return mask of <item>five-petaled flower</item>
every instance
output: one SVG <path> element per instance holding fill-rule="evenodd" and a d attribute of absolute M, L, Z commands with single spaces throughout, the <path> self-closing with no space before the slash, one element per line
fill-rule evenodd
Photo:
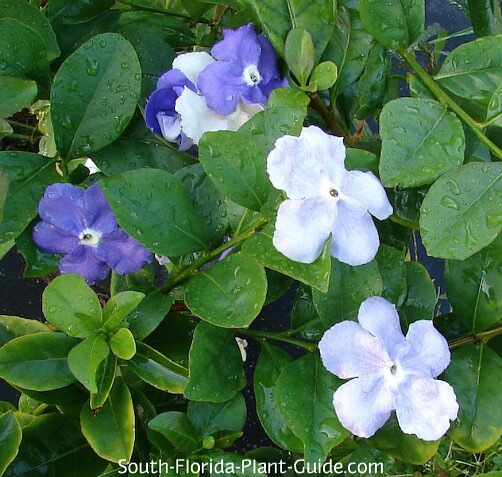
<path fill-rule="evenodd" d="M 130 274 L 140 269 L 152 261 L 152 254 L 120 228 L 98 184 L 94 184 L 86 190 L 69 184 L 58 183 L 48 187 L 39 205 L 39 214 L 42 219 L 33 229 L 33 239 L 37 246 L 43 250 L 51 253 L 66 254 L 59 262 L 60 273 L 74 273 L 83 276 L 89 284 L 94 284 L 97 280 L 104 279 L 111 269 L 120 274 Z"/>
<path fill-rule="evenodd" d="M 431 320 L 420 320 L 411 324 L 405 338 L 402 333 L 398 314 L 394 305 L 380 297 L 372 297 L 363 302 L 359 310 L 358 322 L 344 321 L 335 325 L 325 333 L 319 344 L 323 364 L 330 372 L 343 379 L 352 379 L 338 388 L 334 394 L 333 401 L 336 413 L 342 425 L 358 437 L 370 437 L 385 424 L 394 409 L 400 427 L 404 433 L 413 434 L 424 440 L 437 440 L 447 432 L 451 420 L 455 420 L 459 408 L 453 388 L 446 382 L 434 379 L 444 371 L 450 362 L 450 354 L 446 340 L 434 327 Z"/>
<path fill-rule="evenodd" d="M 342 138 L 329 135 L 317 127 L 311 126 L 303 129 L 299 137 L 287 136 L 278 139 L 267 160 L 267 168 L 272 184 L 278 189 L 285 191 L 288 197 L 279 207 L 273 240 L 274 246 L 289 259 L 304 263 L 312 263 L 321 253 L 331 235 L 331 255 L 342 262 L 355 266 L 370 262 L 375 256 L 379 247 L 379 236 L 370 214 L 381 220 L 391 216 L 392 207 L 380 182 L 371 172 L 364 172 L 357 170 L 347 171 L 344 166 L 345 148 Z"/>

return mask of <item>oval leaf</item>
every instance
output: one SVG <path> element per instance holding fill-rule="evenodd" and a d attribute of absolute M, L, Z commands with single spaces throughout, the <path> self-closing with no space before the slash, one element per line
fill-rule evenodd
<path fill-rule="evenodd" d="M 12 410 L 0 416 L 0 475 L 4 475 L 5 471 L 9 465 L 15 458 L 18 453 L 18 451 L 22 438 L 22 432 L 21 427 Z"/>

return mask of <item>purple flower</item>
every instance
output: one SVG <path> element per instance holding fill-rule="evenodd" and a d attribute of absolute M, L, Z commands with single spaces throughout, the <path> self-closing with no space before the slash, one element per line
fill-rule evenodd
<path fill-rule="evenodd" d="M 281 77 L 278 68 L 276 55 L 268 39 L 262 34 L 258 35 L 255 31 L 253 25 L 250 23 L 235 30 L 224 30 L 224 39 L 213 46 L 211 54 L 217 61 L 207 66 L 199 77 L 197 85 L 200 92 L 205 96 L 208 106 L 217 113 L 221 115 L 227 115 L 234 111 L 240 99 L 247 103 L 254 103 L 265 105 L 271 91 L 275 88 L 288 86 L 287 80 Z"/>
<path fill-rule="evenodd" d="M 341 379 L 352 379 L 338 388 L 334 394 L 333 403 L 341 424 L 355 435 L 368 438 L 384 425 L 394 409 L 400 427 L 404 433 L 417 435 L 421 439 L 429 441 L 437 440 L 447 432 L 451 420 L 456 419 L 459 407 L 452 387 L 446 382 L 434 379 L 444 371 L 450 362 L 450 354 L 447 342 L 429 320 L 421 320 L 411 324 L 405 338 L 402 333 L 398 314 L 394 306 L 383 298 L 375 296 L 363 302 L 359 310 L 358 323 L 346 321 L 336 324 L 325 333 L 319 344 L 323 366 Z"/>
<path fill-rule="evenodd" d="M 48 187 L 39 205 L 39 214 L 42 219 L 33 229 L 33 239 L 37 246 L 43 250 L 51 253 L 66 254 L 59 262 L 60 273 L 74 273 L 83 276 L 89 284 L 94 284 L 97 280 L 104 279 L 111 269 L 120 274 L 128 274 L 137 271 L 152 260 L 152 254 L 134 239 L 120 229 L 114 216 L 98 184 L 95 184 L 86 190 L 69 184 L 58 183 Z"/>

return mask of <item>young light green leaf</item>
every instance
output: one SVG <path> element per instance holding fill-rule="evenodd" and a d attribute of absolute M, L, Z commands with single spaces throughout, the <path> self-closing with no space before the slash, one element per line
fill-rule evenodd
<path fill-rule="evenodd" d="M 49 328 L 44 324 L 36 320 L 17 317 L 16 316 L 0 315 L 0 346 L 1 346 L 17 337 L 43 332 L 48 332 Z"/>
<path fill-rule="evenodd" d="M 302 86 L 305 86 L 314 66 L 315 56 L 314 47 L 311 34 L 304 27 L 295 27 L 288 33 L 285 44 L 285 60 L 290 70 Z"/>
<path fill-rule="evenodd" d="M 141 303 L 145 296 L 144 293 L 133 291 L 125 291 L 116 294 L 110 298 L 110 299 L 106 304 L 103 310 L 103 320 L 105 328 L 110 330 L 117 326 Z"/>
<path fill-rule="evenodd" d="M 129 329 L 125 328 L 120 328 L 110 339 L 110 347 L 113 353 L 119 358 L 125 360 L 129 360 L 135 355 L 136 351 L 136 344 L 133 335 Z"/>
<path fill-rule="evenodd" d="M 11 116 L 24 108 L 29 107 L 37 95 L 38 91 L 36 82 L 19 78 L 3 76 L 0 79 L 0 117 L 7 118 Z"/>
<path fill-rule="evenodd" d="M 117 364 L 117 359 L 115 355 L 109 352 L 107 359 L 101 362 L 101 363 L 98 367 L 95 378 L 97 389 L 97 393 L 91 393 L 90 404 L 91 409 L 96 409 L 101 408 L 106 401 L 112 388 L 115 376 Z"/>
<path fill-rule="evenodd" d="M 337 79 L 337 68 L 336 64 L 330 61 L 326 61 L 317 65 L 314 69 L 310 78 L 309 85 L 314 85 L 317 91 L 321 91 L 326 90 L 332 87 L 335 83 Z"/>

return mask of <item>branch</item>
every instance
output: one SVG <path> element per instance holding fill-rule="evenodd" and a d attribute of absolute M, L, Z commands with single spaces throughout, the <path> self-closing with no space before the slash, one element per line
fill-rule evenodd
<path fill-rule="evenodd" d="M 502 335 L 502 324 L 483 332 L 474 334 L 454 340 L 451 341 L 449 345 L 450 351 L 461 347 L 465 345 L 470 344 L 481 342 L 486 343 L 491 339 L 497 336 Z"/>

